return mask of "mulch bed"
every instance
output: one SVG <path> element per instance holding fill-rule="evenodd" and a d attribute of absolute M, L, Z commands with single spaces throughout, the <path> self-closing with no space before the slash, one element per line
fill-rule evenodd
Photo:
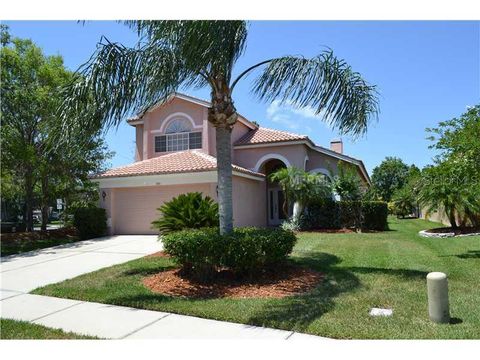
<path fill-rule="evenodd" d="M 228 270 L 220 270 L 214 280 L 210 282 L 199 282 L 182 275 L 179 269 L 169 270 L 144 278 L 142 283 L 153 292 L 171 296 L 191 298 L 281 298 L 299 294 L 310 291 L 318 285 L 324 277 L 322 273 L 309 269 L 297 266 L 286 266 L 274 271 L 264 272 L 253 278 L 240 279 L 236 278 L 232 272 Z"/>
<path fill-rule="evenodd" d="M 153 258 L 157 257 L 170 258 L 171 256 L 164 251 L 160 251 L 155 253 L 145 256 L 147 257 L 145 258 Z"/>
<path fill-rule="evenodd" d="M 454 229 L 450 227 L 444 227 L 440 228 L 437 228 L 425 230 L 425 232 L 434 234 L 453 233 L 456 235 L 463 235 L 467 234 L 480 233 L 480 227 L 466 227 Z"/>
<path fill-rule="evenodd" d="M 32 243 L 40 240 L 49 239 L 69 239 L 67 238 L 75 239 L 77 235 L 75 228 L 71 227 L 56 229 L 42 231 L 25 232 L 7 233 L 1 234 L 0 238 L 1 242 L 5 244 L 22 243 Z"/>

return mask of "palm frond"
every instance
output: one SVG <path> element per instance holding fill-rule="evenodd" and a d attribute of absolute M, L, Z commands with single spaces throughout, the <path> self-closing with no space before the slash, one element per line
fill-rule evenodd
<path fill-rule="evenodd" d="M 299 108 L 304 107 L 312 107 L 318 115 L 323 115 L 325 121 L 331 126 L 337 129 L 341 134 L 361 135 L 366 132 L 370 119 L 378 115 L 378 102 L 376 88 L 368 84 L 359 73 L 355 72 L 342 60 L 335 57 L 330 50 L 310 59 L 301 57 L 289 56 L 272 59 L 254 82 L 252 91 L 262 101 L 270 102 L 276 100 Z"/>
<path fill-rule="evenodd" d="M 102 125 L 106 128 L 117 125 L 128 115 L 143 110 L 176 90 L 185 79 L 193 75 L 187 73 L 180 65 L 174 54 L 167 48 L 160 48 L 148 45 L 136 48 L 128 48 L 122 45 L 110 42 L 105 38 L 97 45 L 97 50 L 90 60 L 78 70 L 75 80 L 65 90 L 65 99 L 60 109 L 61 118 L 65 120 L 68 127 L 75 126 L 67 119 L 83 119 L 76 124 L 85 128 L 91 128 Z"/>
<path fill-rule="evenodd" d="M 183 60 L 183 66 L 194 72 L 204 72 L 210 76 L 220 73 L 229 81 L 231 76 L 231 71 L 235 62 L 244 52 L 246 46 L 247 30 L 247 23 L 243 21 L 226 21 L 222 20 L 212 21 L 195 20 L 173 21 L 169 20 L 161 21 L 154 21 L 143 20 L 139 21 L 127 21 L 126 24 L 131 28 L 137 31 L 138 35 L 146 42 L 169 47 L 177 56 Z"/>

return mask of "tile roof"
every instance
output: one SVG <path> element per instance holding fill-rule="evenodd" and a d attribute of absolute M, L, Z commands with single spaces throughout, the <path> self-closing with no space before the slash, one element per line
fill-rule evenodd
<path fill-rule="evenodd" d="M 309 138 L 305 135 L 302 135 L 288 132 L 261 127 L 257 128 L 259 129 L 252 130 L 239 139 L 235 144 L 235 146 L 242 145 L 246 145 L 266 143 L 272 143 L 279 142 L 292 141 L 305 140 Z"/>
<path fill-rule="evenodd" d="M 171 153 L 161 156 L 141 161 L 128 165 L 111 169 L 96 175 L 92 178 L 100 178 L 121 177 L 145 175 L 185 173 L 208 171 L 215 171 L 217 168 L 217 158 L 198 151 L 187 150 L 178 152 Z M 263 177 L 264 175 L 244 168 L 237 165 L 232 165 L 234 171 L 236 171 L 255 176 Z"/>

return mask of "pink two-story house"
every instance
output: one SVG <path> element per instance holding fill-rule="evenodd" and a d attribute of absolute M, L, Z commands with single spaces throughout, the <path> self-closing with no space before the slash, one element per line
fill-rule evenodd
<path fill-rule="evenodd" d="M 151 228 L 151 222 L 160 216 L 157 210 L 163 203 L 180 194 L 195 191 L 217 198 L 217 185 L 215 129 L 207 120 L 207 110 L 210 104 L 206 101 L 182 94 L 173 94 L 168 101 L 153 107 L 141 116 L 128 120 L 129 124 L 135 128 L 136 140 L 135 162 L 129 165 L 111 169 L 95 177 L 100 189 L 100 206 L 107 210 L 109 233 L 114 234 L 153 234 L 157 232 Z M 363 162 L 343 154 L 342 141 L 332 141 L 329 149 L 315 145 L 307 136 L 260 127 L 240 115 L 232 133 L 233 183 L 233 213 L 235 226 L 260 226 L 279 225 L 285 218 L 282 211 L 283 193 L 278 186 L 267 181 L 266 175 L 283 166 L 293 166 L 330 177 L 336 174 L 338 162 L 344 161 L 354 165 L 366 187 L 371 183 Z"/>

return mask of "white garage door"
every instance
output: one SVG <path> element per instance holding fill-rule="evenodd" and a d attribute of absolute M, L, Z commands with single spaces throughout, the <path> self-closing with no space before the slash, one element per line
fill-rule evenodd
<path fill-rule="evenodd" d="M 159 218 L 160 215 L 157 209 L 165 202 L 180 194 L 195 191 L 201 192 L 205 195 L 213 196 L 210 194 L 212 187 L 210 184 L 196 184 L 190 185 L 161 186 L 137 188 L 118 188 L 114 189 L 113 204 L 113 224 L 115 234 L 155 234 L 159 232 L 151 228 L 151 222 Z"/>

